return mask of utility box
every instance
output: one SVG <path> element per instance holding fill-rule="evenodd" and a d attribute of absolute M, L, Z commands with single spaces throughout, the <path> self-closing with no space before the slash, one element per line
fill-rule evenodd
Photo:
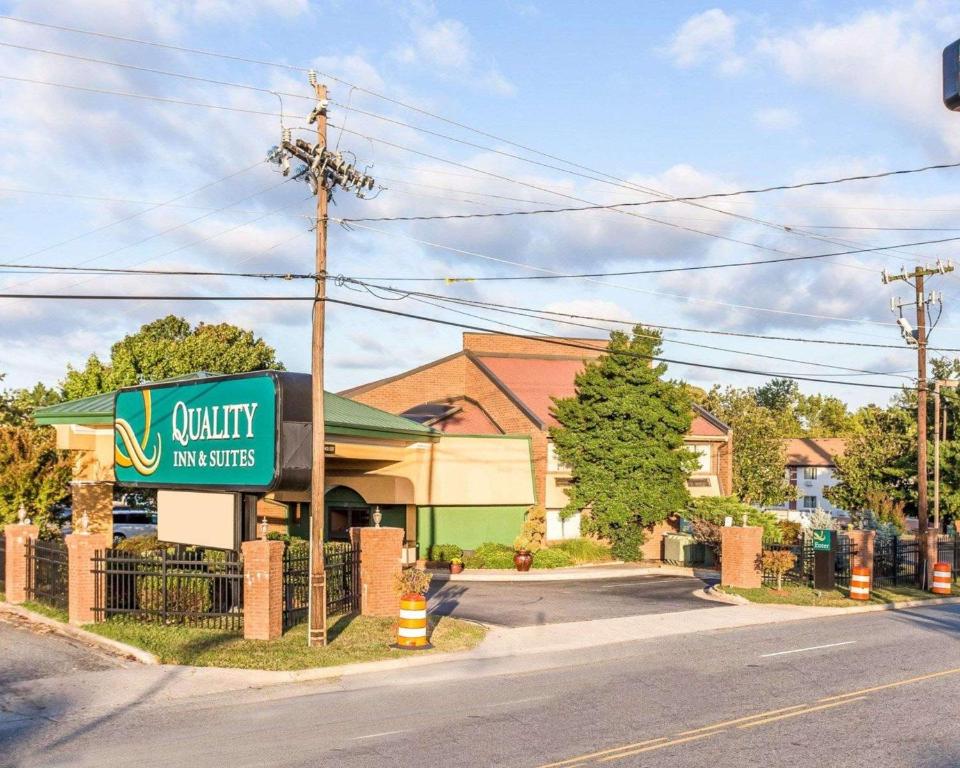
<path fill-rule="evenodd" d="M 695 541 L 692 535 L 684 533 L 669 533 L 663 535 L 664 547 L 664 560 L 671 564 L 689 566 L 703 561 L 703 546 Z"/>

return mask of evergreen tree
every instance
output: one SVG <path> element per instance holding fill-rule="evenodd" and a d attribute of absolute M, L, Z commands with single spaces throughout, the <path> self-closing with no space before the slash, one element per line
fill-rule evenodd
<path fill-rule="evenodd" d="M 565 516 L 585 509 L 581 530 L 609 539 L 618 558 L 639 560 L 644 528 L 686 508 L 689 498 L 685 480 L 696 464 L 694 454 L 683 449 L 683 440 L 692 422 L 691 400 L 684 384 L 663 379 L 667 367 L 652 360 L 661 350 L 660 333 L 636 325 L 632 338 L 621 332 L 612 333 L 607 351 L 599 359 L 589 362 L 576 379 L 576 395 L 566 399 L 554 399 L 553 414 L 562 426 L 550 430 L 558 458 L 571 467 L 573 482 L 568 490 L 569 502 L 564 511 Z"/>

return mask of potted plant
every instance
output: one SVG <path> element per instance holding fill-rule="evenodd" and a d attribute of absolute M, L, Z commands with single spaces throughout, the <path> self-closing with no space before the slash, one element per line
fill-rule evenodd
<path fill-rule="evenodd" d="M 400 616 L 395 647 L 407 650 L 422 650 L 431 648 L 427 635 L 428 620 L 426 595 L 432 578 L 431 574 L 417 568 L 407 568 L 396 576 L 394 586 L 396 591 L 400 596 Z"/>
<path fill-rule="evenodd" d="M 523 533 L 515 539 L 514 546 L 515 553 L 513 559 L 517 571 L 522 572 L 526 572 L 530 570 L 533 559 L 532 551 L 533 547 L 530 538 Z"/>
<path fill-rule="evenodd" d="M 453 557 L 449 562 L 449 569 L 451 574 L 457 574 L 461 573 L 464 569 L 464 564 L 462 558 L 458 557 Z"/>

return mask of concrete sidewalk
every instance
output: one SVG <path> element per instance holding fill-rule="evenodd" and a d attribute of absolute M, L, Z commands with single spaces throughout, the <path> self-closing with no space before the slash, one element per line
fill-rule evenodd
<path fill-rule="evenodd" d="M 719 579 L 720 575 L 718 571 L 706 568 L 677 566 L 667 564 L 646 566 L 629 563 L 605 563 L 552 569 L 538 569 L 522 573 L 512 569 L 468 569 L 459 574 L 450 574 L 448 570 L 428 569 L 435 582 L 520 582 L 543 581 L 571 581 L 622 578 L 633 576 L 670 575 L 694 577 L 705 579 Z"/>

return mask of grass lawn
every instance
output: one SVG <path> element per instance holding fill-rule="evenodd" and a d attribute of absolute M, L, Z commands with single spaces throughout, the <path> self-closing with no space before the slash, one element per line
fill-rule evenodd
<path fill-rule="evenodd" d="M 65 610 L 49 606 L 48 605 L 32 601 L 26 601 L 20 605 L 24 608 L 49 618 L 64 622 L 68 622 L 68 612 Z"/>
<path fill-rule="evenodd" d="M 151 625 L 127 620 L 115 620 L 84 626 L 87 630 L 146 650 L 154 654 L 164 663 L 189 665 L 274 670 L 293 670 L 408 657 L 414 654 L 461 651 L 473 648 L 485 637 L 486 629 L 480 625 L 446 617 L 430 617 L 430 640 L 436 650 L 416 652 L 396 650 L 389 647 L 395 640 L 395 619 L 349 616 L 332 620 L 328 629 L 329 643 L 325 648 L 309 648 L 306 643 L 306 624 L 297 625 L 275 641 L 244 640 L 241 635 L 220 630 Z"/>
<path fill-rule="evenodd" d="M 849 600 L 847 591 L 842 589 L 826 590 L 816 590 L 806 586 L 785 583 L 783 590 L 779 592 L 774 588 L 765 586 L 754 589 L 746 589 L 723 586 L 722 591 L 731 594 L 739 595 L 754 603 L 804 605 L 823 607 L 855 607 L 864 605 L 865 601 Z M 911 600 L 918 600 L 935 598 L 941 596 L 910 586 L 899 586 L 872 590 L 870 603 L 888 604 Z M 953 595 L 960 596 L 960 589 L 954 584 Z"/>

